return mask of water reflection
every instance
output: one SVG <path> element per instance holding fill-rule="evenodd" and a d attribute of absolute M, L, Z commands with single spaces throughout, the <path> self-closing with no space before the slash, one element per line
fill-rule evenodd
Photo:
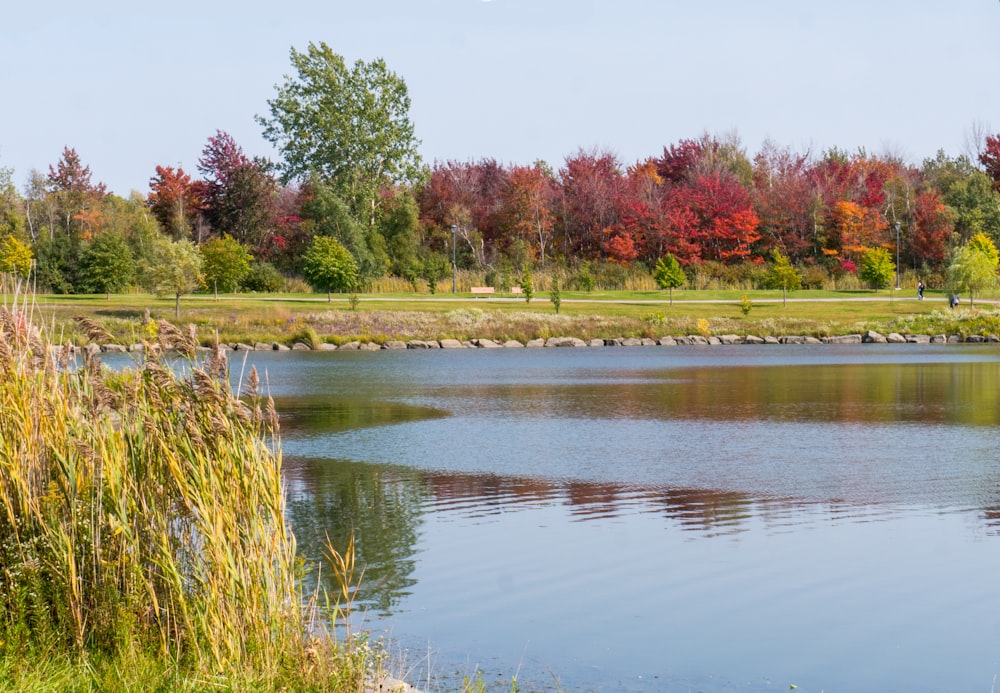
<path fill-rule="evenodd" d="M 345 547 L 352 534 L 356 536 L 359 562 L 367 568 L 358 603 L 388 616 L 401 604 L 415 582 L 412 576 L 420 549 L 420 527 L 430 513 L 444 520 L 476 525 L 503 521 L 509 514 L 562 507 L 573 522 L 627 521 L 631 516 L 658 515 L 664 519 L 664 529 L 689 533 L 691 538 L 736 537 L 752 528 L 770 534 L 819 523 L 884 521 L 911 511 L 908 506 L 869 504 L 833 499 L 817 499 L 760 497 L 738 491 L 704 488 L 642 488 L 626 484 L 552 481 L 539 478 L 437 472 L 340 460 L 286 458 L 289 489 L 289 512 L 302 554 L 313 562 L 321 562 L 328 536 L 335 547 Z M 1000 535 L 1000 479 L 978 514 L 988 534 Z M 336 590 L 336 584 L 328 574 L 326 588 Z M 514 544 L 496 550 L 514 550 Z"/>
<path fill-rule="evenodd" d="M 905 350 L 580 350 L 567 353 L 404 353 L 270 361 L 283 432 L 291 521 L 305 557 L 318 562 L 327 537 L 342 548 L 353 531 L 367 572 L 360 597 L 372 614 L 383 614 L 393 637 L 432 643 L 469 666 L 469 656 L 490 658 L 506 679 L 524 663 L 528 640 L 542 672 L 558 671 L 564 690 L 774 690 L 795 682 L 804 690 L 970 690 L 991 679 L 1000 633 L 982 614 L 1000 609 L 993 576 L 1000 567 L 994 536 L 1000 536 L 1000 352 L 909 348 Z"/>

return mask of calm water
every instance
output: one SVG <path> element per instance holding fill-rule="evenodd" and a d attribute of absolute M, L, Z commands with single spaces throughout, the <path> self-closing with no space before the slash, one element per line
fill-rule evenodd
<path fill-rule="evenodd" d="M 626 691 L 843 691 L 990 691 L 1000 667 L 1000 410 L 1000 350 L 970 346 L 706 347 L 255 354 L 252 358 L 266 373 L 280 412 L 292 518 L 303 551 L 318 560 L 326 533 L 342 546 L 355 528 L 366 569 L 364 627 L 392 638 L 412 682 L 432 690 L 455 690 L 462 677 L 481 669 L 488 683 L 507 684 L 516 673 L 523 690 Z"/>

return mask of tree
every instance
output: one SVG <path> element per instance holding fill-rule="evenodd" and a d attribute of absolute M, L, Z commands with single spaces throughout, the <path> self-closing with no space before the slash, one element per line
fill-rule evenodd
<path fill-rule="evenodd" d="M 984 234 L 980 233 L 973 237 L 967 244 L 956 249 L 953 254 L 947 272 L 948 285 L 956 292 L 968 291 L 970 298 L 970 306 L 974 307 L 974 295 L 987 289 L 995 287 L 997 283 L 998 251 L 994 244 Z"/>
<path fill-rule="evenodd" d="M 531 300 L 534 294 L 534 286 L 530 268 L 529 266 L 525 265 L 522 269 L 522 276 L 519 284 L 526 303 L 530 303 Z"/>
<path fill-rule="evenodd" d="M 21 239 L 26 239 L 26 220 L 24 212 L 26 206 L 18 194 L 12 181 L 13 173 L 11 169 L 0 167 L 0 236 L 10 234 Z"/>
<path fill-rule="evenodd" d="M 992 180 L 981 171 L 975 171 L 966 178 L 954 181 L 943 193 L 942 197 L 945 204 L 951 208 L 955 215 L 955 229 L 964 241 L 979 233 L 983 232 L 995 242 L 1000 242 L 1000 194 L 994 189 Z"/>
<path fill-rule="evenodd" d="M 310 193 L 303 203 L 302 212 L 307 230 L 313 235 L 334 238 L 353 256 L 357 265 L 359 279 L 366 280 L 384 274 L 388 261 L 383 252 L 377 254 L 372 251 L 372 241 L 377 230 L 368 228 L 353 215 L 348 204 L 338 192 L 337 188 L 318 179 L 314 179 L 309 183 Z M 384 243 L 377 245 L 381 249 Z"/>
<path fill-rule="evenodd" d="M 331 291 L 336 290 L 340 292 L 355 288 L 358 280 L 358 267 L 354 258 L 348 250 L 334 238 L 317 236 L 303 258 L 303 275 L 314 289 L 327 291 L 328 301 L 332 301 Z"/>
<path fill-rule="evenodd" d="M 549 294 L 550 300 L 554 307 L 555 313 L 559 315 L 561 304 L 561 291 L 558 277 L 554 277 L 552 285 Z"/>
<path fill-rule="evenodd" d="M 117 233 L 105 232 L 97 236 L 81 253 L 78 287 L 83 293 L 105 293 L 110 300 L 110 293 L 122 291 L 130 285 L 135 277 L 135 263 L 126 239 Z"/>
<path fill-rule="evenodd" d="M 68 234 L 75 238 L 91 238 L 98 229 L 100 218 L 99 204 L 106 193 L 106 186 L 102 183 L 92 184 L 90 167 L 83 165 L 79 156 L 73 148 L 65 147 L 61 158 L 55 167 L 49 166 L 48 183 L 48 192 L 54 196 L 63 227 Z"/>
<path fill-rule="evenodd" d="M 278 96 L 268 101 L 271 118 L 257 117 L 265 138 L 281 152 L 283 181 L 305 180 L 314 175 L 336 186 L 343 197 L 351 201 L 355 214 L 371 228 L 374 224 L 380 189 L 395 184 L 415 182 L 420 174 L 419 144 L 409 117 L 410 99 L 405 82 L 378 59 L 369 63 L 359 60 L 349 69 L 342 57 L 321 41 L 318 46 L 311 42 L 304 53 L 291 48 L 291 62 L 296 76 L 285 76 L 284 84 L 276 87 Z"/>
<path fill-rule="evenodd" d="M 196 219 L 205 206 L 198 186 L 193 183 L 190 176 L 181 168 L 156 166 L 156 175 L 150 179 L 150 192 L 147 198 L 150 210 L 159 222 L 165 232 L 175 239 L 191 237 L 192 220 Z"/>
<path fill-rule="evenodd" d="M 511 236 L 518 238 L 533 249 L 533 254 L 543 266 L 555 224 L 554 209 L 554 188 L 551 174 L 539 162 L 532 166 L 514 166 L 507 176 L 507 183 L 502 193 L 505 217 L 504 224 Z"/>
<path fill-rule="evenodd" d="M 993 182 L 996 190 L 1000 193 L 1000 134 L 986 136 L 984 149 L 980 152 L 978 157 L 980 162 L 985 169 L 987 174 Z"/>
<path fill-rule="evenodd" d="M 245 247 L 228 235 L 221 238 L 214 238 L 202 244 L 199 249 L 202 257 L 202 267 L 205 284 L 213 290 L 217 298 L 220 290 L 224 293 L 235 292 L 250 271 L 251 255 Z"/>
<path fill-rule="evenodd" d="M 32 264 L 32 255 L 31 248 L 12 234 L 5 234 L 0 239 L 0 273 L 9 274 L 22 278 L 28 278 Z"/>
<path fill-rule="evenodd" d="M 889 286 L 896 269 L 888 250 L 882 247 L 868 248 L 862 255 L 859 268 L 859 275 L 863 280 L 877 290 Z"/>
<path fill-rule="evenodd" d="M 797 269 L 791 265 L 790 259 L 781 253 L 779 249 L 776 248 L 772 250 L 772 263 L 768 270 L 766 281 L 769 288 L 781 288 L 783 292 L 783 303 L 787 291 L 798 290 L 801 286 L 801 277 Z"/>
<path fill-rule="evenodd" d="M 992 240 L 981 232 L 970 238 L 967 244 L 969 248 L 986 256 L 995 268 L 1000 260 L 1000 253 Z"/>
<path fill-rule="evenodd" d="M 426 252 L 420 263 L 419 275 L 428 283 L 428 289 L 431 294 L 435 294 L 437 289 L 438 282 L 446 276 L 448 272 L 449 259 L 444 254 L 435 252 Z"/>
<path fill-rule="evenodd" d="M 419 208 L 412 194 L 406 191 L 400 191 L 390 197 L 383 206 L 378 225 L 378 230 L 385 242 L 389 260 L 389 271 L 397 277 L 414 277 L 417 270 L 420 222 L 419 217 Z"/>
<path fill-rule="evenodd" d="M 678 261 L 674 255 L 669 253 L 658 260 L 654 272 L 654 278 L 658 286 L 662 289 L 669 289 L 670 301 L 670 305 L 672 305 L 672 290 L 681 286 L 686 282 L 686 277 Z"/>
<path fill-rule="evenodd" d="M 171 295 L 175 296 L 175 319 L 180 317 L 180 297 L 184 294 L 194 292 L 202 283 L 201 266 L 201 255 L 193 244 L 188 240 L 171 241 L 163 236 L 153 242 L 147 260 L 144 264 L 142 273 L 146 286 L 157 296 Z"/>
<path fill-rule="evenodd" d="M 242 149 L 228 133 L 217 131 L 208 141 L 198 162 L 198 169 L 206 177 L 204 198 L 207 216 L 214 232 L 218 236 L 229 235 L 245 245 L 255 249 L 260 247 L 275 222 L 277 184 L 261 162 L 251 160 L 243 153 Z"/>

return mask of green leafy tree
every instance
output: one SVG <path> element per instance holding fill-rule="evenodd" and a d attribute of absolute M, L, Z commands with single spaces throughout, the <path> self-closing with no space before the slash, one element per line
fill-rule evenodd
<path fill-rule="evenodd" d="M 24 213 L 25 206 L 24 202 L 19 196 L 13 183 L 13 171 L 8 168 L 0 167 L 0 236 L 10 234 L 18 238 L 25 238 L 26 221 Z"/>
<path fill-rule="evenodd" d="M 420 173 L 419 143 L 409 116 L 410 100 L 405 82 L 379 58 L 369 63 L 359 60 L 351 68 L 326 43 L 310 44 L 303 53 L 291 48 L 291 63 L 296 75 L 286 76 L 283 85 L 276 85 L 277 96 L 269 101 L 270 118 L 256 116 L 265 138 L 277 148 L 283 158 L 280 167 L 285 181 L 305 180 L 314 175 L 335 186 L 343 198 L 350 201 L 355 215 L 370 228 L 374 227 L 381 189 L 396 184 L 416 181 Z"/>
<path fill-rule="evenodd" d="M 859 273 L 861 279 L 877 290 L 889 286 L 895 272 L 895 265 L 888 250 L 882 247 L 868 248 L 863 254 L 860 260 Z"/>
<path fill-rule="evenodd" d="M 558 278 L 555 278 L 550 292 L 550 300 L 554 307 L 556 315 L 559 314 L 561 306 L 561 292 Z"/>
<path fill-rule="evenodd" d="M 978 233 L 968 240 L 967 244 L 969 248 L 985 255 L 991 262 L 995 269 L 1000 261 L 1000 253 L 992 240 L 983 233 Z"/>
<path fill-rule="evenodd" d="M 317 236 L 303 258 L 303 276 L 315 290 L 325 290 L 328 295 L 328 301 L 332 301 L 332 291 L 342 292 L 355 288 L 358 280 L 358 267 L 354 258 L 348 250 L 334 238 L 323 236 Z"/>
<path fill-rule="evenodd" d="M 224 293 L 235 292 L 250 270 L 251 256 L 249 252 L 243 245 L 228 235 L 221 238 L 212 239 L 202 244 L 200 250 L 202 257 L 202 267 L 205 284 L 214 291 L 217 297 L 220 290 Z"/>
<path fill-rule="evenodd" d="M 437 284 L 447 275 L 449 266 L 449 260 L 444 254 L 433 252 L 428 252 L 424 256 L 420 264 L 420 276 L 428 283 L 428 289 L 431 294 L 435 294 L 437 289 Z"/>
<path fill-rule="evenodd" d="M 327 236 L 335 239 L 349 251 L 358 265 L 359 278 L 365 280 L 382 275 L 388 265 L 388 259 L 385 255 L 384 242 L 378 232 L 359 222 L 352 212 L 349 205 L 340 194 L 335 186 L 328 184 L 314 177 L 310 184 L 312 193 L 301 209 L 309 232 L 316 236 Z"/>
<path fill-rule="evenodd" d="M 969 239 L 979 233 L 984 233 L 995 242 L 1000 242 L 1000 194 L 994 189 L 992 180 L 981 171 L 974 171 L 967 177 L 950 181 L 949 187 L 943 192 L 942 198 L 946 205 L 952 210 L 955 222 L 955 229 L 963 240 Z"/>
<path fill-rule="evenodd" d="M 32 253 L 30 247 L 11 233 L 0 237 L 0 272 L 13 275 L 22 278 L 28 278 L 32 265 Z"/>
<path fill-rule="evenodd" d="M 993 243 L 982 234 L 977 234 L 964 246 L 959 247 L 953 252 L 952 259 L 947 269 L 947 279 L 949 285 L 955 293 L 967 291 L 970 297 L 970 306 L 974 308 L 974 295 L 997 286 L 998 252 Z"/>
<path fill-rule="evenodd" d="M 768 288 L 782 288 L 784 304 L 787 292 L 801 289 L 801 276 L 788 257 L 782 254 L 780 250 L 776 248 L 772 250 L 772 262 L 768 270 L 765 280 Z"/>
<path fill-rule="evenodd" d="M 158 296 L 172 295 L 175 299 L 175 319 L 180 317 L 180 299 L 182 295 L 191 293 L 200 287 L 202 283 L 201 265 L 202 257 L 197 248 L 187 239 L 172 241 L 164 237 L 160 237 L 154 240 L 142 269 L 143 280 L 148 289 Z"/>
<path fill-rule="evenodd" d="M 85 293 L 105 293 L 110 300 L 110 294 L 123 291 L 134 281 L 136 272 L 135 262 L 126 239 L 118 233 L 105 232 L 98 235 L 81 253 L 79 278 L 78 282 L 80 290 Z"/>
<path fill-rule="evenodd" d="M 384 206 L 378 222 L 378 230 L 384 239 L 389 259 L 389 271 L 396 276 L 407 278 L 412 275 L 414 269 L 418 262 L 419 232 L 419 207 L 411 192 L 401 192 L 392 197 Z"/>
<path fill-rule="evenodd" d="M 74 245 L 69 236 L 62 233 L 45 234 L 35 242 L 34 247 L 36 258 L 36 275 L 39 286 L 43 287 L 56 294 L 69 294 L 73 292 L 73 285 L 77 271 L 77 258 Z"/>
<path fill-rule="evenodd" d="M 684 285 L 686 281 L 686 277 L 678 261 L 674 255 L 669 253 L 658 260 L 654 270 L 654 280 L 661 289 L 669 289 L 670 299 L 670 303 L 672 306 L 672 293 L 673 289 Z"/>
<path fill-rule="evenodd" d="M 522 268 L 522 276 L 519 285 L 526 303 L 530 303 L 531 300 L 534 294 L 534 285 L 530 269 L 527 265 Z"/>

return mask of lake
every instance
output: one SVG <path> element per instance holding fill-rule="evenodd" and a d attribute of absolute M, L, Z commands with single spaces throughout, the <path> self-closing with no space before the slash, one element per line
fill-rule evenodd
<path fill-rule="evenodd" d="M 319 562 L 325 535 L 343 547 L 353 530 L 366 571 L 357 623 L 377 637 L 389 637 L 396 665 L 412 683 L 429 690 L 454 690 L 480 670 L 487 685 L 509 691 L 515 674 L 521 691 L 838 691 L 990 691 L 1000 668 L 1000 406 L 1000 349 L 982 345 L 739 346 L 251 354 L 249 358 L 265 375 L 280 412 L 291 520 L 304 555 Z M 233 354 L 233 372 L 245 368 Z"/>

